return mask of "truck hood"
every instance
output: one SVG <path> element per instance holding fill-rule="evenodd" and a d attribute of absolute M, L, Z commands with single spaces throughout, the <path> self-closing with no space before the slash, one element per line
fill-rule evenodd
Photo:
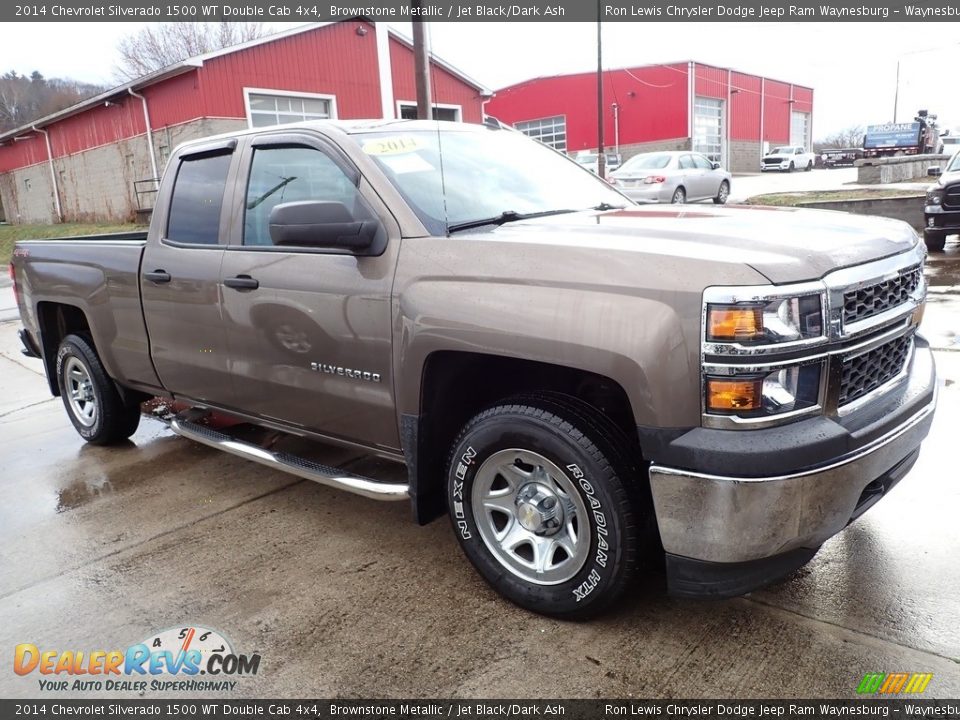
<path fill-rule="evenodd" d="M 937 179 L 937 184 L 941 187 L 945 187 L 950 184 L 960 181 L 960 171 L 952 171 L 941 174 Z"/>
<path fill-rule="evenodd" d="M 506 224 L 484 235 L 488 240 L 602 248 L 697 259 L 726 264 L 738 262 L 751 267 L 775 284 L 815 280 L 834 270 L 899 254 L 914 248 L 919 241 L 916 232 L 904 222 L 876 217 L 859 216 L 835 211 L 749 206 L 710 207 L 672 206 L 647 208 L 635 207 L 605 212 L 581 212 L 527 220 Z"/>
<path fill-rule="evenodd" d="M 795 155 L 777 154 L 768 154 L 763 156 L 762 160 L 774 159 L 784 161 L 782 160 L 787 160 L 793 157 L 797 157 Z"/>

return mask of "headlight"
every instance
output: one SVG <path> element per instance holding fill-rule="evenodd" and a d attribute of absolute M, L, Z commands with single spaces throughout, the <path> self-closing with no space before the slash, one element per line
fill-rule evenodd
<path fill-rule="evenodd" d="M 933 188 L 935 189 L 928 190 L 926 194 L 926 205 L 941 205 L 944 192 L 943 188 Z"/>
<path fill-rule="evenodd" d="M 802 411 L 816 407 L 819 402 L 822 363 L 783 367 L 764 374 L 716 376 L 706 376 L 704 405 L 707 412 L 720 415 L 734 415 L 746 419 L 767 417 Z"/>
<path fill-rule="evenodd" d="M 748 345 L 781 343 L 817 337 L 822 334 L 822 297 L 819 293 L 754 302 L 731 304 L 707 304 L 705 337 L 708 342 L 733 343 Z"/>
<path fill-rule="evenodd" d="M 825 312 L 826 288 L 821 281 L 784 286 L 714 287 L 705 289 L 702 337 L 702 422 L 706 427 L 727 428 L 758 428 L 779 424 L 821 412 L 826 375 L 824 354 L 814 350 L 828 343 Z M 805 349 L 804 358 L 797 358 L 797 350 Z"/>

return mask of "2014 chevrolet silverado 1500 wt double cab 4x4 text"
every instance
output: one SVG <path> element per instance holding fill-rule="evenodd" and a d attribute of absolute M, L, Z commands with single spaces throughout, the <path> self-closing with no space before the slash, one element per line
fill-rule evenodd
<path fill-rule="evenodd" d="M 83 438 L 101 445 L 126 438 L 136 430 L 140 401 L 159 394 L 187 408 L 169 422 L 180 435 L 323 483 L 380 499 L 409 499 L 420 524 L 448 512 L 461 547 L 481 575 L 506 597 L 532 610 L 567 617 L 595 614 L 624 591 L 646 557 L 665 557 L 668 587 L 675 594 L 725 596 L 746 592 L 792 571 L 890 489 L 912 466 L 932 420 L 936 384 L 931 352 L 917 330 L 925 302 L 924 245 L 905 223 L 822 211 L 760 208 L 640 208 L 576 163 L 508 129 L 419 121 L 315 122 L 252 131 L 186 144 L 173 154 L 161 184 L 149 232 L 142 238 L 21 242 L 13 263 L 26 351 L 42 358 L 50 385 Z M 407 463 L 408 483 L 380 483 L 203 423 L 203 415 L 214 411 L 284 435 L 346 444 Z"/>

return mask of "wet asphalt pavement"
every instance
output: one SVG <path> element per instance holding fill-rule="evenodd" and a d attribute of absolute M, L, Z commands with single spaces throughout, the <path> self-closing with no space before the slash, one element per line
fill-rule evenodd
<path fill-rule="evenodd" d="M 960 459 L 960 244 L 929 258 L 930 296 L 923 330 L 935 346 L 941 386 L 940 407 L 916 468 L 882 502 L 824 547 L 809 565 L 776 586 L 728 601 L 677 601 L 665 597 L 662 577 L 648 578 L 616 612 L 584 625 L 537 617 L 511 605 L 490 591 L 462 557 L 446 520 L 422 528 L 411 524 L 407 504 L 379 504 L 277 473 L 177 437 L 156 420 L 145 419 L 130 444 L 113 448 L 86 447 L 74 431 L 58 399 L 49 398 L 39 361 L 20 357 L 15 322 L 0 323 L 0 658 L 0 697 L 40 697 L 36 674 L 18 678 L 9 665 L 15 644 L 31 642 L 45 649 L 107 650 L 125 648 L 169 627 L 203 626 L 221 631 L 239 652 L 262 655 L 259 675 L 240 680 L 230 697 L 851 697 L 865 672 L 933 672 L 925 697 L 960 698 Z M 402 479 L 401 470 L 340 449 L 328 449 L 325 462 Z M 185 697 L 183 693 L 149 693 L 150 697 Z"/>

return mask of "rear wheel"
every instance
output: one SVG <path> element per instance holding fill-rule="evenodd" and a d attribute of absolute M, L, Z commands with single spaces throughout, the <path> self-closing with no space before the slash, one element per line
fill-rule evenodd
<path fill-rule="evenodd" d="M 932 231 L 928 229 L 924 231 L 924 239 L 927 249 L 931 251 L 943 251 L 945 246 L 946 238 L 946 234 L 938 231 Z"/>
<path fill-rule="evenodd" d="M 717 195 L 713 199 L 714 204 L 725 204 L 728 200 L 730 189 L 730 185 L 727 180 L 723 180 L 720 185 Z"/>
<path fill-rule="evenodd" d="M 671 201 L 672 204 L 684 204 L 686 201 L 686 193 L 684 187 L 678 186 L 673 194 Z"/>
<path fill-rule="evenodd" d="M 640 533 L 635 505 L 625 483 L 631 480 L 625 454 L 614 448 L 585 410 L 546 398 L 529 397 L 484 411 L 468 422 L 454 446 L 448 468 L 448 502 L 452 523 L 462 549 L 479 573 L 501 594 L 521 606 L 540 613 L 569 618 L 586 617 L 603 610 L 620 595 L 636 571 Z"/>
<path fill-rule="evenodd" d="M 97 445 L 107 445 L 127 439 L 136 431 L 140 418 L 140 407 L 138 402 L 125 402 L 113 382 L 108 376 L 92 345 L 86 338 L 79 335 L 67 335 L 58 348 L 56 368 L 59 389 L 67 413 L 76 430 L 87 442 Z"/>

